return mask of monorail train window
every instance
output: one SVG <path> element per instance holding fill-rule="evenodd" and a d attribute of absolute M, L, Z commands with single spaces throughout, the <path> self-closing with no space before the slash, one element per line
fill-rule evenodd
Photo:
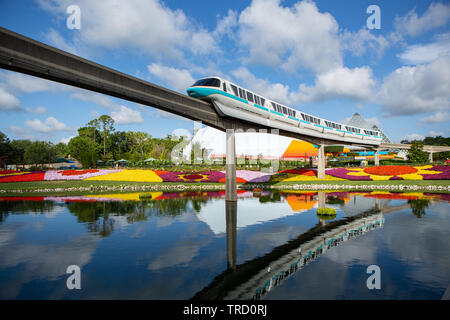
<path fill-rule="evenodd" d="M 236 97 L 237 95 L 238 97 L 238 91 L 237 87 L 231 84 L 232 85 L 230 85 Z"/>
<path fill-rule="evenodd" d="M 306 121 L 307 120 L 305 114 L 301 113 L 301 115 L 304 121 L 305 120 Z"/>
<path fill-rule="evenodd" d="M 253 95 L 253 94 L 247 91 L 247 97 L 250 102 L 254 102 Z"/>
<path fill-rule="evenodd" d="M 259 105 L 260 105 L 259 97 L 255 95 L 255 103 Z"/>
<path fill-rule="evenodd" d="M 224 83 L 223 81 L 223 91 L 226 92 L 227 92 L 226 85 L 225 81 Z"/>
<path fill-rule="evenodd" d="M 273 109 L 278 110 L 276 108 L 276 104 L 273 102 L 271 102 L 271 104 L 273 108 Z"/>
<path fill-rule="evenodd" d="M 261 106 L 264 106 L 265 104 L 265 99 L 261 97 L 260 98 Z"/>
<path fill-rule="evenodd" d="M 293 117 L 296 117 L 296 112 L 297 111 L 293 110 L 292 109 Z"/>
<path fill-rule="evenodd" d="M 245 95 L 244 94 L 245 91 L 240 88 L 239 89 L 239 96 L 244 99 L 246 99 Z"/>
<path fill-rule="evenodd" d="M 216 78 L 206 78 L 208 79 L 203 79 L 199 80 L 192 85 L 195 86 L 204 86 L 215 87 L 219 87 L 220 89 L 220 80 Z"/>

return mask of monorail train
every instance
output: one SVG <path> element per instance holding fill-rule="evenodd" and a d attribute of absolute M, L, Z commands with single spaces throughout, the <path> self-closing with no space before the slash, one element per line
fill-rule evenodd
<path fill-rule="evenodd" d="M 270 127 L 315 137 L 333 139 L 346 142 L 375 145 L 381 144 L 382 136 L 378 131 L 354 127 L 319 118 L 283 105 L 241 87 L 219 77 L 209 77 L 198 80 L 190 87 L 186 90 L 189 96 L 209 101 L 214 105 L 218 113 L 222 116 L 228 116 Z"/>

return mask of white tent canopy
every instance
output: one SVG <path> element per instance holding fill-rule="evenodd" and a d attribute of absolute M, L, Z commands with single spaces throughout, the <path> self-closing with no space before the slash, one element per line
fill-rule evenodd
<path fill-rule="evenodd" d="M 280 158 L 288 147 L 292 140 L 294 139 L 273 134 L 254 132 L 236 132 L 236 156 L 251 156 L 256 157 L 261 154 L 267 158 Z M 192 147 L 197 141 L 202 148 L 206 149 L 208 157 L 221 155 L 225 156 L 226 152 L 226 133 L 210 127 L 205 127 L 200 129 L 199 129 L 191 141 L 183 150 L 183 157 L 188 158 L 191 153 Z"/>

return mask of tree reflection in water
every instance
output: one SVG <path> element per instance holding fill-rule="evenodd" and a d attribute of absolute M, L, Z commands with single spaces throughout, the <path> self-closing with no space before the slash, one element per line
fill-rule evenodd
<path fill-rule="evenodd" d="M 429 206 L 430 202 L 430 200 L 426 199 L 418 199 L 414 200 L 408 200 L 408 204 L 409 204 L 412 210 L 412 213 L 418 218 L 420 218 L 426 214 L 425 209 Z"/>
<path fill-rule="evenodd" d="M 0 224 L 11 214 L 28 214 L 31 212 L 37 214 L 46 214 L 51 213 L 54 209 L 55 205 L 55 201 L 45 201 L 43 197 L 40 197 L 38 200 L 37 198 L 33 201 L 0 201 Z"/>

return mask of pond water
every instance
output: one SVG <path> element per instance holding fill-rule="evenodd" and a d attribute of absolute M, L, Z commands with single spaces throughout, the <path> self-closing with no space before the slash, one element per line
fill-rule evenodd
<path fill-rule="evenodd" d="M 313 299 L 441 299 L 450 283 L 450 194 L 369 192 L 263 192 L 259 194 L 242 190 L 236 203 L 224 201 L 224 192 L 147 193 L 115 194 L 57 197 L 0 197 L 0 299 Z M 67 285 L 76 274 L 67 271 L 73 264 L 80 268 L 80 289 L 69 290 Z M 319 216 L 316 211 L 322 207 L 335 208 L 336 216 Z M 379 267 L 377 280 L 366 270 L 371 264 Z M 379 284 L 379 289 L 367 289 L 368 277 Z"/>

